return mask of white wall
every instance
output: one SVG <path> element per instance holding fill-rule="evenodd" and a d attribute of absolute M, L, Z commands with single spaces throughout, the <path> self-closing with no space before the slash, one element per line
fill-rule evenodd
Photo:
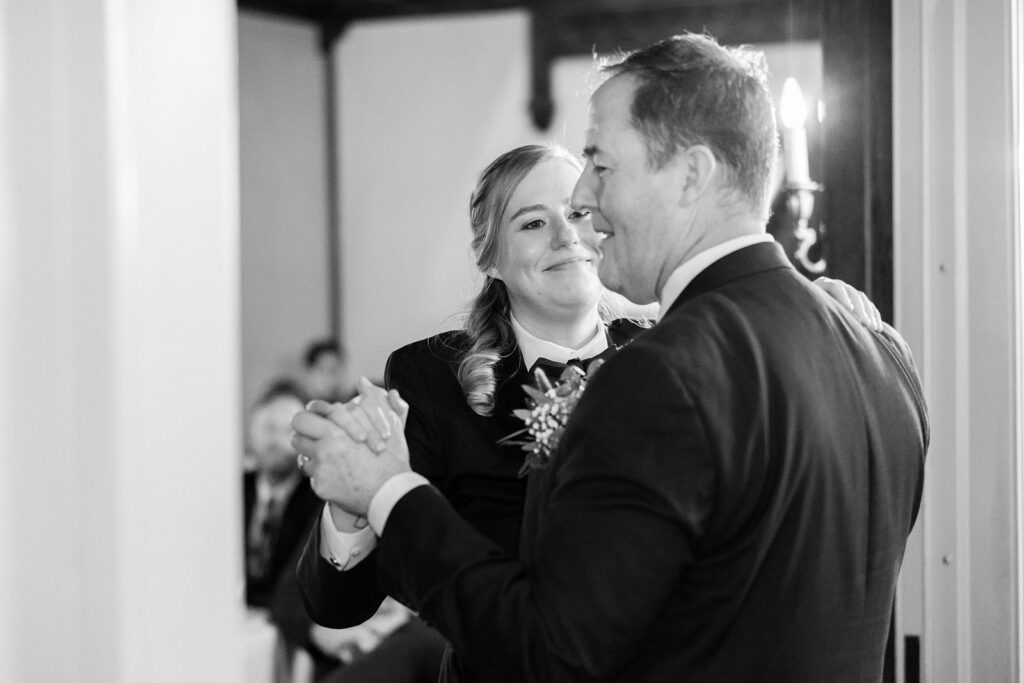
<path fill-rule="evenodd" d="M 326 64 L 319 42 L 319 31 L 312 24 L 287 20 L 259 13 L 241 12 L 238 21 L 239 135 L 240 136 L 242 391 L 244 406 L 249 406 L 268 381 L 279 375 L 298 372 L 302 353 L 309 340 L 331 335 L 327 200 Z"/>
<path fill-rule="evenodd" d="M 238 484 L 238 323 L 237 142 L 234 3 L 208 0 L 37 0 L 0 3 L 0 604 L 0 679 L 9 682 L 241 681 L 241 579 Z"/>
<path fill-rule="evenodd" d="M 1020 677 L 1019 484 L 1021 461 L 1021 326 L 1019 191 L 1019 143 L 1012 116 L 1021 104 L 1013 99 L 1014 77 L 1022 67 L 1011 37 L 1020 30 L 1020 7 L 1014 0 L 910 0 L 894 3 L 895 320 L 915 351 L 930 409 L 932 431 L 923 507 L 903 566 L 898 609 L 899 633 L 922 636 L 922 681 L 1012 681 Z"/>
<path fill-rule="evenodd" d="M 526 115 L 527 16 L 516 12 L 447 18 L 360 22 L 348 28 L 335 49 L 339 82 L 342 320 L 343 335 L 358 373 L 381 378 L 387 353 L 405 343 L 459 324 L 450 318 L 476 292 L 469 243 L 467 204 L 477 174 L 494 156 L 510 148 L 536 139 Z"/>
<path fill-rule="evenodd" d="M 578 152 L 583 149 L 590 91 L 585 84 L 593 62 L 588 55 L 554 61 L 551 78 L 556 115 L 548 132 L 536 132 L 529 117 L 529 20 L 523 11 L 472 15 L 358 22 L 347 29 L 335 50 L 339 90 L 340 226 L 342 329 L 355 372 L 380 378 L 388 352 L 404 344 L 461 324 L 458 317 L 480 286 L 469 243 L 468 200 L 478 174 L 494 157 L 516 146 L 542 140 L 555 140 Z M 763 46 L 779 90 L 786 74 L 798 77 L 809 100 L 820 94 L 821 61 L 818 44 L 799 43 L 785 46 Z"/>

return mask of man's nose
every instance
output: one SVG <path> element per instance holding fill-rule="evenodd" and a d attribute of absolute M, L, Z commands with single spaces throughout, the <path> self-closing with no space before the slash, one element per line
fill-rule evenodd
<path fill-rule="evenodd" d="M 578 180 L 575 186 L 570 199 L 571 206 L 577 210 L 596 210 L 596 195 L 594 191 L 594 181 L 595 175 L 588 164 Z"/>

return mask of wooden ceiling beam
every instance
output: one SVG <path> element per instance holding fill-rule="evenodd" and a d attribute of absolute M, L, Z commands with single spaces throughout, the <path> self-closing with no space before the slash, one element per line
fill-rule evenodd
<path fill-rule="evenodd" d="M 429 15 L 501 10 L 524 7 L 530 3 L 520 0 L 349 0 L 334 0 L 333 4 L 336 15 L 346 21 L 403 16 Z"/>
<path fill-rule="evenodd" d="M 269 14 L 276 16 L 322 24 L 329 14 L 330 4 L 329 0 L 238 0 L 237 5 L 239 9 Z"/>

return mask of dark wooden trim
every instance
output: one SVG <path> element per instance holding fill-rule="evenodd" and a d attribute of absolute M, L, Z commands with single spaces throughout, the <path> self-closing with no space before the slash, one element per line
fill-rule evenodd
<path fill-rule="evenodd" d="M 238 0 L 237 9 L 270 14 L 275 16 L 321 24 L 327 15 L 328 3 L 321 0 L 310 2 L 297 2 L 293 0 Z"/>
<path fill-rule="evenodd" d="M 636 49 L 672 35 L 684 32 L 708 32 L 722 43 L 783 42 L 794 40 L 816 40 L 820 35 L 820 10 L 818 4 L 809 0 L 738 0 L 731 2 L 650 3 L 572 2 L 552 3 L 544 9 L 548 21 L 538 27 L 552 34 L 547 40 L 554 56 L 607 52 Z"/>
<path fill-rule="evenodd" d="M 892 77 L 891 0 L 846 0 L 825 3 L 822 38 L 825 107 L 822 178 L 826 199 L 823 215 L 825 225 L 830 276 L 839 278 L 867 292 L 887 321 L 892 321 L 892 288 L 893 272 L 892 249 Z"/>
<path fill-rule="evenodd" d="M 666 2 L 662 0 L 635 0 L 625 3 L 608 0 L 563 0 L 533 3 L 532 13 L 531 116 L 536 128 L 546 130 L 554 114 L 549 75 L 552 61 L 560 56 L 627 51 L 653 43 L 670 35 L 685 32 L 707 32 L 723 43 L 778 42 L 816 40 L 821 36 L 821 12 L 819 4 L 811 0 L 729 0 L 714 2 Z"/>
<path fill-rule="evenodd" d="M 537 3 L 531 14 L 531 98 L 529 104 L 531 120 L 537 130 L 547 130 L 551 123 L 554 113 L 554 105 L 550 82 L 551 64 L 556 55 L 552 44 L 557 31 L 550 30 L 553 20 L 547 13 L 544 3 Z"/>
<path fill-rule="evenodd" d="M 336 12 L 347 21 L 405 16 L 430 15 L 503 10 L 526 7 L 529 3 L 522 0 L 334 0 L 333 5 Z"/>

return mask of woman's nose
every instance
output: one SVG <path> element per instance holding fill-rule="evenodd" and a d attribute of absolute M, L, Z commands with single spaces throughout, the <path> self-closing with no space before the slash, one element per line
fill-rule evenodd
<path fill-rule="evenodd" d="M 572 245 L 580 242 L 580 238 L 579 233 L 574 225 L 563 216 L 554 225 L 554 232 L 552 242 L 553 248 Z"/>

